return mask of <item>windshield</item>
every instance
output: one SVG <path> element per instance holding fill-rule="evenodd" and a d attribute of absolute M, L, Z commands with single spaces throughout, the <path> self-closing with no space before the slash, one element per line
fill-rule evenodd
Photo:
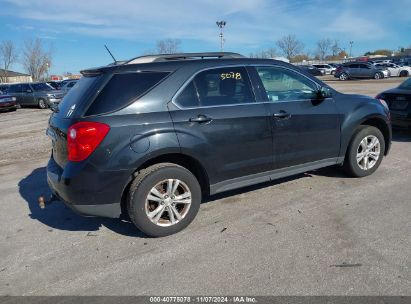
<path fill-rule="evenodd" d="M 411 90 L 411 78 L 409 78 L 409 79 L 403 82 L 399 87 L 399 88 L 404 89 Z"/>
<path fill-rule="evenodd" d="M 46 83 L 34 83 L 36 84 L 31 84 L 32 87 L 34 91 L 47 91 L 56 90 L 53 87 Z"/>

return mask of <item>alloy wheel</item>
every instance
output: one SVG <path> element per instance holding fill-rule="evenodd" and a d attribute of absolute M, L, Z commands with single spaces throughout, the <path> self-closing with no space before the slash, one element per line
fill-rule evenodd
<path fill-rule="evenodd" d="M 145 207 L 145 211 L 147 216 L 151 222 L 159 226 L 172 226 L 184 219 L 190 209 L 192 197 L 189 187 L 182 181 L 178 179 L 167 179 L 158 183 L 151 189 L 146 198 Z"/>
<path fill-rule="evenodd" d="M 368 170 L 374 167 L 378 160 L 380 156 L 381 151 L 381 147 L 380 142 L 377 137 L 373 135 L 369 135 L 364 138 L 360 143 L 357 149 L 357 155 L 356 157 L 358 166 L 363 170 Z"/>

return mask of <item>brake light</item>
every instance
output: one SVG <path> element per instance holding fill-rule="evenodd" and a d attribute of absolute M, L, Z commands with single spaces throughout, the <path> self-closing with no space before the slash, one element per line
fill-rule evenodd
<path fill-rule="evenodd" d="M 79 122 L 69 127 L 67 136 L 68 152 L 68 160 L 71 161 L 76 162 L 84 160 L 94 151 L 106 136 L 110 129 L 108 125 L 102 123 L 96 122 Z"/>

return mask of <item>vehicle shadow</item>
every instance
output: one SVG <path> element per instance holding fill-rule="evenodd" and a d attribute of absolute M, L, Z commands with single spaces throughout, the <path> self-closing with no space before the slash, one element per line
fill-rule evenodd
<path fill-rule="evenodd" d="M 100 227 L 104 226 L 113 231 L 122 235 L 135 237 L 146 238 L 147 236 L 138 230 L 131 222 L 124 220 L 93 217 L 83 217 L 77 214 L 68 207 L 64 205 L 61 201 L 56 201 L 49 205 L 47 205 L 45 209 L 41 209 L 38 204 L 38 198 L 43 195 L 46 198 L 50 197 L 51 193 L 50 189 L 47 183 L 46 170 L 45 166 L 34 170 L 27 176 L 18 182 L 19 191 L 20 195 L 27 203 L 30 210 L 30 217 L 54 229 L 70 231 L 83 231 L 87 232 L 98 231 Z"/>

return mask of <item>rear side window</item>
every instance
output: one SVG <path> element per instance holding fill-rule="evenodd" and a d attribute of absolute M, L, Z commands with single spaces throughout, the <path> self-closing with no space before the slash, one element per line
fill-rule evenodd
<path fill-rule="evenodd" d="M 20 84 L 16 84 L 18 85 L 12 85 L 8 88 L 7 92 L 10 93 L 21 93 L 22 91 L 22 85 Z"/>
<path fill-rule="evenodd" d="M 138 72 L 134 73 L 114 74 L 96 98 L 85 115 L 96 115 L 111 112 L 122 108 L 129 104 L 132 101 L 140 97 L 157 84 L 169 74 L 168 72 Z"/>
<path fill-rule="evenodd" d="M 182 107 L 194 107 L 213 106 L 237 104 L 246 103 L 250 103 L 255 101 L 247 71 L 244 67 L 228 67 L 222 68 L 212 69 L 201 72 L 195 76 L 194 80 L 190 82 L 175 100 L 176 104 Z"/>

